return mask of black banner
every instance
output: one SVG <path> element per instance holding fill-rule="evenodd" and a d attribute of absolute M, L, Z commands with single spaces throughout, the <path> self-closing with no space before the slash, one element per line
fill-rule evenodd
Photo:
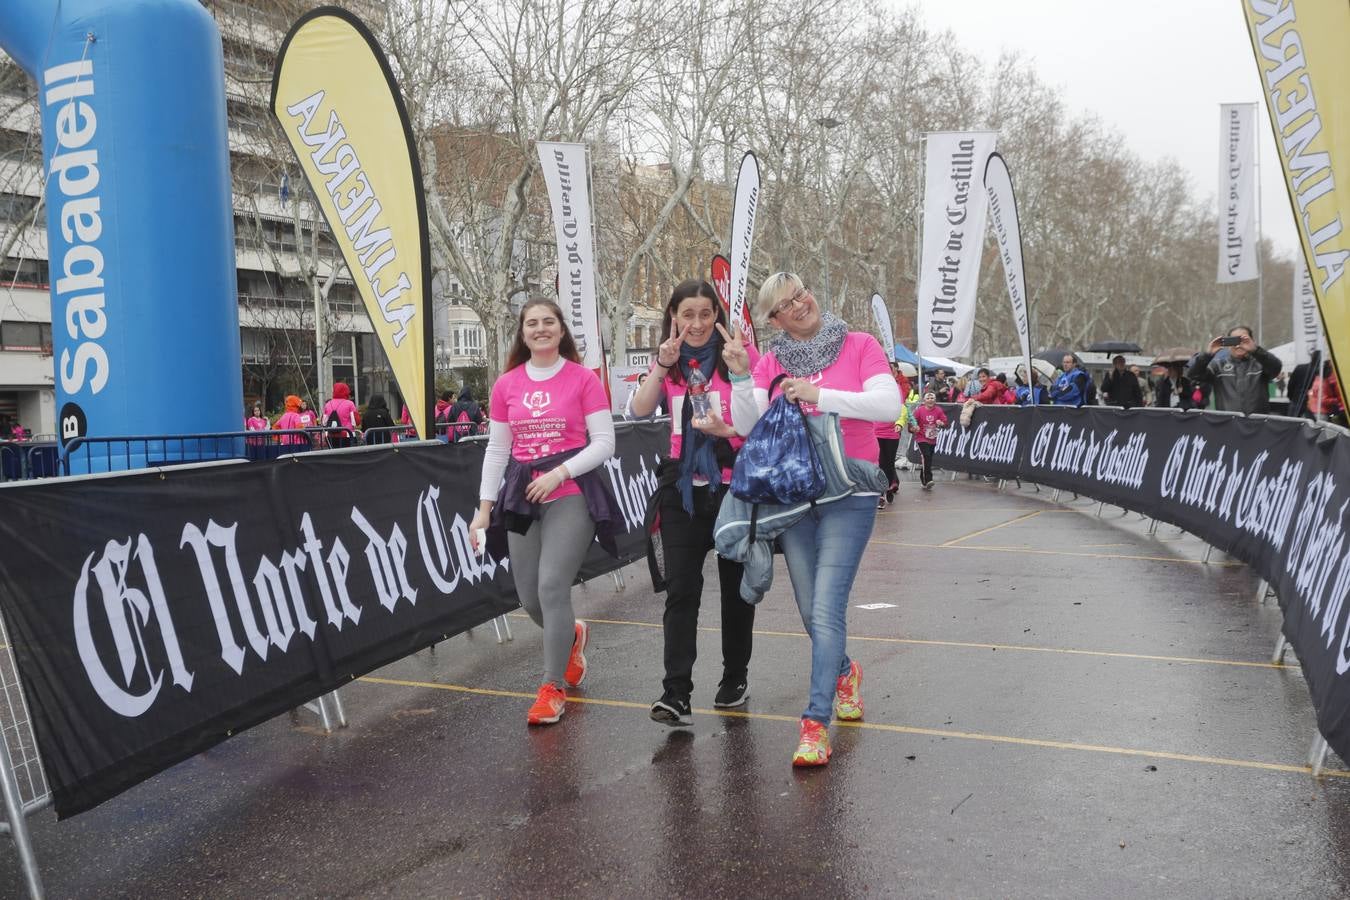
<path fill-rule="evenodd" d="M 1035 482 L 1117 505 L 1181 527 L 1250 566 L 1276 590 L 1284 616 L 1283 630 L 1298 655 L 1317 713 L 1319 729 L 1339 755 L 1350 760 L 1350 557 L 1346 539 L 1347 512 L 1350 508 L 1350 437 L 1297 420 L 1146 408 L 1132 409 L 981 406 L 966 429 L 959 424 L 959 406 L 943 406 L 954 426 L 940 434 L 934 456 L 935 467 Z"/>
<path fill-rule="evenodd" d="M 339 687 L 357 676 L 517 607 L 506 560 L 474 557 L 466 529 L 475 506 L 484 445 L 462 442 L 326 454 L 304 454 L 271 462 L 216 465 L 4 486 L 5 516 L 0 517 L 0 599 L 58 816 L 77 814 L 238 732 Z M 593 546 L 581 574 L 591 578 L 645 555 L 643 520 L 658 461 L 669 445 L 668 423 L 619 424 L 618 451 L 601 471 L 623 509 L 627 532 L 619 536 L 619 561 Z"/>

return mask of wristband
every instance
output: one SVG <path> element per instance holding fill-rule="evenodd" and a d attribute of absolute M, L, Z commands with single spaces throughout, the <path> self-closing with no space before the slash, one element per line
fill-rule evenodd
<path fill-rule="evenodd" d="M 659 367 L 667 371 L 669 371 L 674 365 L 667 365 L 660 362 L 659 358 L 654 361 L 653 368 Z"/>
<path fill-rule="evenodd" d="M 739 375 L 733 372 L 729 372 L 729 378 L 733 383 L 750 381 L 752 377 L 749 373 L 743 375 Z"/>

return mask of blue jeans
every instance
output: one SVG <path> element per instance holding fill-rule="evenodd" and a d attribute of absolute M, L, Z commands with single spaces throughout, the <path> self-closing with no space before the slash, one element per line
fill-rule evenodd
<path fill-rule="evenodd" d="M 850 591 L 864 550 L 873 528 L 877 504 L 875 495 L 854 495 L 821 507 L 807 515 L 779 537 L 783 549 L 800 614 L 811 641 L 811 666 L 809 700 L 803 716 L 827 724 L 831 720 L 837 678 L 849 672 L 851 662 L 846 653 L 846 618 Z"/>

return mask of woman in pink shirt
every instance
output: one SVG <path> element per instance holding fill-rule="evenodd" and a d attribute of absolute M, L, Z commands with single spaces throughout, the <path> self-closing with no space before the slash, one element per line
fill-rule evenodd
<path fill-rule="evenodd" d="M 307 429 L 317 427 L 319 423 L 318 415 L 314 410 L 309 407 L 307 400 L 302 397 L 300 400 L 300 408 L 298 412 L 301 427 Z"/>
<path fill-rule="evenodd" d="M 938 431 L 949 427 L 950 423 L 944 411 L 937 405 L 935 392 L 929 390 L 924 392 L 923 403 L 915 408 L 909 427 L 922 458 L 921 481 L 924 490 L 930 490 L 933 482 L 931 464 Z"/>
<path fill-rule="evenodd" d="M 333 387 L 333 396 L 325 405 L 322 411 L 321 424 L 326 427 L 347 429 L 349 430 L 329 432 L 330 444 L 335 447 L 345 447 L 350 445 L 352 433 L 358 426 L 357 408 L 352 400 L 350 387 L 344 382 L 336 382 Z"/>
<path fill-rule="evenodd" d="M 261 403 L 255 403 L 252 407 L 252 415 L 246 419 L 245 426 L 247 431 L 265 431 L 270 428 L 268 420 L 263 416 Z"/>
<path fill-rule="evenodd" d="M 273 430 L 295 431 L 303 428 L 300 416 L 301 398 L 296 395 L 286 395 L 285 400 L 285 411 L 273 425 Z M 280 442 L 285 445 L 299 444 L 306 441 L 306 437 L 296 434 L 287 434 L 280 437 Z"/>
<path fill-rule="evenodd" d="M 674 726 L 692 724 L 690 700 L 697 645 L 698 614 L 704 585 L 703 570 L 707 554 L 714 547 L 713 532 L 718 511 L 730 483 L 730 467 L 742 441 L 731 424 L 731 383 L 723 349 L 730 340 L 725 313 L 712 285 L 696 278 L 678 284 L 667 303 L 655 366 L 631 400 L 631 412 L 638 418 L 652 414 L 662 402 L 672 413 L 671 454 L 658 471 L 659 484 L 650 502 L 657 505 L 666 584 L 666 599 L 663 620 L 665 674 L 662 695 L 650 708 L 651 719 Z M 728 709 L 743 705 L 749 697 L 748 675 L 755 607 L 739 597 L 743 568 L 740 563 L 717 556 L 721 604 L 722 676 L 713 706 Z M 688 379 L 695 368 L 707 378 L 708 416 L 695 416 L 688 392 Z M 751 346 L 744 351 L 753 363 L 759 356 Z"/>
<path fill-rule="evenodd" d="M 783 394 L 809 415 L 839 414 L 846 456 L 876 466 L 880 458 L 875 423 L 896 421 L 902 408 L 902 397 L 880 344 L 867 332 L 852 332 L 833 314 L 821 312 L 816 301 L 796 274 L 780 272 L 764 280 L 756 307 L 759 318 L 781 330 L 752 370 L 740 341 L 728 342 L 727 359 L 733 384 L 733 411 L 737 431 L 746 435 L 768 405 L 770 383 L 781 373 Z M 879 494 L 858 493 L 813 509 L 779 537 L 801 616 L 811 640 L 810 690 L 808 704 L 800 722 L 799 744 L 792 760 L 797 767 L 826 765 L 831 754 L 827 728 L 832 714 L 842 720 L 862 719 L 861 665 L 846 654 L 846 616 L 852 583 L 875 521 Z"/>
<path fill-rule="evenodd" d="M 245 420 L 245 427 L 247 431 L 267 431 L 271 427 L 267 419 L 263 415 L 261 403 L 255 403 L 252 407 L 252 415 Z M 261 446 L 266 442 L 260 437 L 247 438 L 247 443 L 252 446 Z"/>
<path fill-rule="evenodd" d="M 490 427 L 479 492 L 480 503 L 469 528 L 471 542 L 478 553 L 480 529 L 504 525 L 514 583 L 519 600 L 533 621 L 544 629 L 544 678 L 526 718 L 529 725 L 555 724 L 565 712 L 565 686 L 577 687 L 586 675 L 587 625 L 574 617 L 570 590 L 599 526 L 603 546 L 605 525 L 615 523 L 614 501 L 595 470 L 614 454 L 615 435 L 608 397 L 596 374 L 582 364 L 560 308 L 549 299 L 531 299 L 521 310 L 517 331 L 504 371 L 492 388 Z"/>

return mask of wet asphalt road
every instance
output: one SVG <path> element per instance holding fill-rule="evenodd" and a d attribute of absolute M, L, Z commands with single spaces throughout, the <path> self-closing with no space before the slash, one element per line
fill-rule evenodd
<path fill-rule="evenodd" d="M 961 479 L 925 494 L 906 482 L 895 507 L 880 514 L 852 600 L 849 650 L 864 665 L 865 724 L 832 729 L 836 756 L 824 770 L 795 771 L 788 765 L 805 696 L 808 649 L 783 568 L 758 614 L 749 706 L 730 716 L 710 710 L 720 672 L 715 571 L 710 564 L 691 729 L 672 730 L 648 720 L 646 708 L 660 689 L 661 609 L 642 564 L 629 567 L 621 594 L 607 577 L 576 591 L 577 610 L 592 622 L 591 672 L 559 726 L 527 730 L 524 719 L 541 666 L 539 631 L 525 618 L 511 618 L 516 640 L 499 647 L 489 626 L 392 665 L 343 690 L 351 728 L 325 737 L 310 716 L 268 722 L 66 823 L 42 812 L 31 823 L 49 897 L 224 897 L 505 896 L 685 897 L 834 896 L 993 897 L 1330 897 L 1350 894 L 1350 779 L 1333 756 L 1331 774 L 1315 782 L 1305 770 L 1314 717 L 1298 668 L 1268 664 L 1278 627 L 1278 608 L 1257 602 L 1255 575 L 1234 562 L 1199 563 L 1205 546 L 1168 525 L 1148 537 L 1144 519 L 1084 501 Z M 0 844 L 0 887 L 8 897 L 22 893 L 15 854 Z"/>

